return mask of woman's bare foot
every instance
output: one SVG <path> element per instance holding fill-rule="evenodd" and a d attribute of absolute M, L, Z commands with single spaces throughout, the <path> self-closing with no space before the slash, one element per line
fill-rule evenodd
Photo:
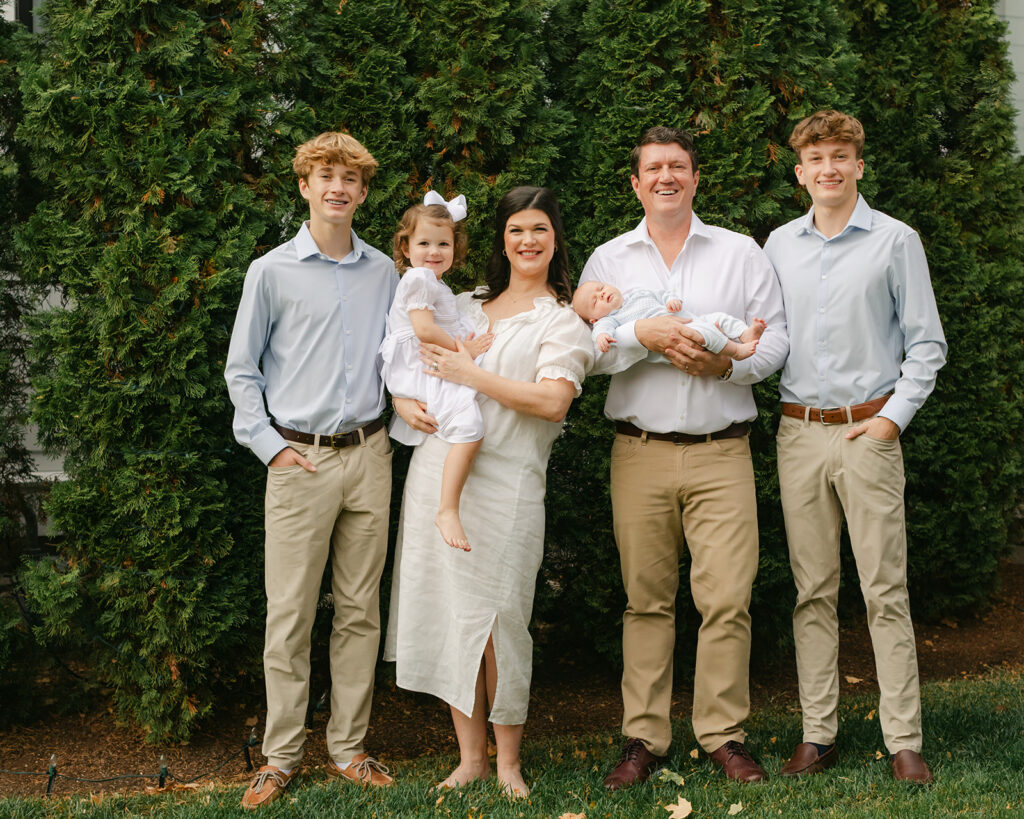
<path fill-rule="evenodd" d="M 530 789 L 523 778 L 519 767 L 506 769 L 499 769 L 497 777 L 503 793 L 507 797 L 514 800 L 526 798 L 530 793 Z"/>
<path fill-rule="evenodd" d="M 467 551 L 471 550 L 468 539 L 463 528 L 457 511 L 443 509 L 438 511 L 435 519 L 435 523 L 445 541 L 449 546 Z"/>
<path fill-rule="evenodd" d="M 471 764 L 463 762 L 449 774 L 447 778 L 435 786 L 434 790 L 445 790 L 457 788 L 474 781 L 486 779 L 490 776 L 491 771 L 489 762 L 485 760 L 482 764 Z"/>

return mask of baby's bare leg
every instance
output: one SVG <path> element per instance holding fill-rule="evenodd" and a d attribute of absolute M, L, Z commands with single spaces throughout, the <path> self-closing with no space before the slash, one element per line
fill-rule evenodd
<path fill-rule="evenodd" d="M 473 462 L 482 442 L 478 440 L 471 442 L 453 444 L 445 460 L 442 477 L 440 506 L 434 521 L 448 546 L 470 551 L 470 544 L 461 523 L 459 508 L 461 494 Z"/>
<path fill-rule="evenodd" d="M 726 343 L 721 352 L 727 354 L 734 360 L 742 360 L 749 357 L 753 354 L 758 342 L 757 340 L 739 343 L 730 339 Z"/>

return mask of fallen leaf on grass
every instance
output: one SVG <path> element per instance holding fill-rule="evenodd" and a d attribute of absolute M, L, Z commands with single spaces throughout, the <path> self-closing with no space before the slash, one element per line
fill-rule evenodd
<path fill-rule="evenodd" d="M 587 752 L 584 750 L 574 749 L 573 754 L 574 758 L 583 759 L 587 757 Z"/>
<path fill-rule="evenodd" d="M 883 755 L 881 751 L 876 750 L 875 755 L 875 759 L 878 760 L 882 759 Z"/>
<path fill-rule="evenodd" d="M 258 723 L 258 716 L 253 716 L 246 719 L 244 724 L 248 727 L 255 727 Z"/>
<path fill-rule="evenodd" d="M 696 759 L 699 757 L 699 748 L 695 748 L 691 750 L 689 754 L 691 758 Z"/>
<path fill-rule="evenodd" d="M 942 618 L 940 622 L 950 628 L 954 629 L 958 628 L 958 623 L 950 618 Z"/>
<path fill-rule="evenodd" d="M 856 684 L 864 681 L 863 680 L 854 676 L 850 675 L 845 675 L 845 679 L 847 683 L 852 684 Z"/>
<path fill-rule="evenodd" d="M 679 786 L 684 786 L 684 778 L 679 774 L 666 768 L 662 768 L 658 775 L 660 779 L 667 780 Z"/>
<path fill-rule="evenodd" d="M 437 798 L 435 802 L 435 806 L 440 806 L 445 797 L 445 793 L 441 793 Z"/>
<path fill-rule="evenodd" d="M 558 819 L 586 819 L 585 813 L 563 813 Z"/>
<path fill-rule="evenodd" d="M 741 802 L 731 804 L 727 814 L 731 816 L 736 815 L 743 811 L 743 806 L 742 802 Z"/>
<path fill-rule="evenodd" d="M 866 721 L 870 721 L 874 719 L 876 712 L 873 708 L 866 716 L 865 719 Z"/>
<path fill-rule="evenodd" d="M 690 802 L 681 796 L 680 796 L 677 803 L 673 805 L 665 806 L 664 809 L 669 812 L 670 819 L 684 819 L 692 814 L 692 806 Z"/>

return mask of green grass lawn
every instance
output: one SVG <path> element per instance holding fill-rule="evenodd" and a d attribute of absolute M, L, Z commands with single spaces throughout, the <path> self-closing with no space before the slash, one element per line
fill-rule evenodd
<path fill-rule="evenodd" d="M 389 817 L 559 817 L 565 814 L 583 814 L 587 817 L 670 817 L 664 808 L 682 797 L 691 802 L 694 817 L 737 815 L 741 817 L 926 817 L 967 816 L 1024 817 L 1024 673 L 997 671 L 983 678 L 929 684 L 923 687 L 925 754 L 937 781 L 926 789 L 892 781 L 872 697 L 844 699 L 840 712 L 840 764 L 823 775 L 795 781 L 774 776 L 800 738 L 800 720 L 793 708 L 770 708 L 756 712 L 749 722 L 749 747 L 771 776 L 769 782 L 744 786 L 727 781 L 703 756 L 692 757 L 696 745 L 686 723 L 677 721 L 672 754 L 665 766 L 678 777 L 656 776 L 649 784 L 614 794 L 605 793 L 601 780 L 618 758 L 620 737 L 604 734 L 580 740 L 526 742 L 523 769 L 534 790 L 528 800 L 513 803 L 501 796 L 493 780 L 438 797 L 429 788 L 449 770 L 453 758 L 431 757 L 395 764 L 399 784 L 385 792 L 329 783 L 320 771 L 302 776 L 282 801 L 260 811 L 260 816 Z M 243 788 L 212 787 L 195 792 L 182 791 L 156 796 L 107 797 L 95 805 L 88 798 L 0 800 L 0 817 L 114 817 L 135 816 L 212 817 L 248 815 L 238 807 Z"/>

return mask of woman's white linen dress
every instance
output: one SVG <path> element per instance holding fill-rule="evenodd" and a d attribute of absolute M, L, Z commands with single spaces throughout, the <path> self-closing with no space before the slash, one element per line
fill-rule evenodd
<path fill-rule="evenodd" d="M 468 318 L 459 313 L 453 292 L 428 268 L 409 268 L 401 278 L 387 320 L 387 332 L 379 350 L 382 361 L 382 376 L 390 394 L 395 397 L 414 398 L 427 403 L 427 410 L 438 422 L 438 436 L 451 444 L 480 440 L 484 430 L 475 391 L 463 385 L 444 381 L 426 374 L 420 356 L 420 342 L 413 329 L 408 311 L 426 309 L 433 311 L 435 324 L 454 338 L 468 336 L 474 329 Z M 395 414 L 388 434 L 395 439 L 410 445 L 419 445 L 427 436 L 410 428 Z"/>
<path fill-rule="evenodd" d="M 532 641 L 528 632 L 537 575 L 544 549 L 546 468 L 553 443 L 562 425 L 514 411 L 485 396 L 477 395 L 487 430 L 462 494 L 460 516 L 472 549 L 468 552 L 447 546 L 433 522 L 439 505 L 442 468 L 449 445 L 432 435 L 416 450 L 410 464 L 401 510 L 385 659 L 397 661 L 397 684 L 403 688 L 434 694 L 469 716 L 474 706 L 476 680 L 488 636 L 493 634 L 498 675 L 495 699 L 488 719 L 499 724 L 515 725 L 525 722 L 532 669 Z M 538 382 L 544 379 L 565 379 L 574 384 L 577 396 L 594 356 L 589 330 L 571 309 L 546 296 L 535 300 L 533 309 L 493 323 L 494 342 L 482 361 L 483 368 L 515 381 Z M 470 317 L 478 334 L 488 331 L 488 321 L 479 301 L 464 293 L 456 297 L 460 310 Z"/>

